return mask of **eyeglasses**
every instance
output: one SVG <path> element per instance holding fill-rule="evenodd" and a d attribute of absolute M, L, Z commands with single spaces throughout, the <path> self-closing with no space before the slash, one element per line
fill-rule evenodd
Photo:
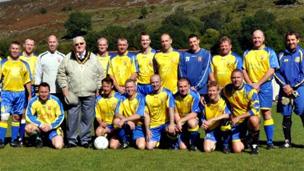
<path fill-rule="evenodd" d="M 84 45 L 84 42 L 82 42 L 74 44 L 74 46 Z"/>

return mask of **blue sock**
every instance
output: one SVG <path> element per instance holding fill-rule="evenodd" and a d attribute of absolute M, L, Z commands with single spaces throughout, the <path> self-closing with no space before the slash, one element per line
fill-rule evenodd
<path fill-rule="evenodd" d="M 273 143 L 274 129 L 274 124 L 273 119 L 267 119 L 269 120 L 264 120 L 264 128 L 267 139 L 267 144 L 271 144 Z"/>
<path fill-rule="evenodd" d="M 13 141 L 17 139 L 19 134 L 20 122 L 19 121 L 15 122 L 17 121 L 12 121 L 11 126 L 11 141 Z"/>
<path fill-rule="evenodd" d="M 2 141 L 3 143 L 5 141 L 6 133 L 6 131 L 8 126 L 7 122 L 0 122 L 0 138 Z"/>
<path fill-rule="evenodd" d="M 197 131 L 194 131 L 190 132 L 190 145 L 197 145 L 198 143 L 199 136 L 199 132 Z"/>
<path fill-rule="evenodd" d="M 20 139 L 23 140 L 25 135 L 25 131 L 26 121 L 25 119 L 21 119 L 20 123 L 19 134 Z"/>
<path fill-rule="evenodd" d="M 230 132 L 226 131 L 224 132 L 222 132 L 223 137 L 222 135 L 223 139 L 223 147 L 225 148 L 229 148 L 229 145 L 231 137 Z"/>

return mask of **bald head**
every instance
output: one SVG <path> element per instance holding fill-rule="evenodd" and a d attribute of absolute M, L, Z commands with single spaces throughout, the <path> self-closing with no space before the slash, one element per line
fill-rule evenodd
<path fill-rule="evenodd" d="M 163 35 L 162 33 L 161 40 L 162 51 L 165 52 L 166 52 L 171 49 L 172 45 L 172 41 L 171 37 L 168 33 L 164 33 Z"/>
<path fill-rule="evenodd" d="M 252 39 L 253 45 L 255 49 L 258 49 L 264 46 L 265 38 L 263 31 L 259 30 L 255 30 L 252 35 Z"/>
<path fill-rule="evenodd" d="M 48 37 L 47 44 L 48 42 L 48 47 L 50 52 L 53 53 L 57 50 L 58 44 L 58 40 L 56 36 L 55 35 L 51 35 Z"/>
<path fill-rule="evenodd" d="M 151 76 L 150 81 L 151 84 L 154 92 L 155 93 L 159 91 L 161 87 L 161 79 L 159 75 L 155 74 L 156 75 Z"/>

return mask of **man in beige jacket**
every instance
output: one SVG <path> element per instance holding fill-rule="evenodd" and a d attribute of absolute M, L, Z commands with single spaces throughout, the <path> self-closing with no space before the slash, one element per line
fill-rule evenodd
<path fill-rule="evenodd" d="M 95 55 L 86 49 L 86 43 L 83 37 L 79 36 L 73 39 L 73 51 L 66 55 L 66 56 L 60 65 L 57 76 L 57 80 L 58 84 L 62 89 L 64 97 L 68 107 L 67 120 L 67 147 L 74 147 L 78 144 L 86 148 L 90 147 L 91 137 L 91 129 L 92 125 L 95 115 L 95 97 L 99 90 L 101 86 L 101 81 L 104 77 L 103 70 L 97 59 Z M 80 141 L 78 143 L 78 137 Z"/>

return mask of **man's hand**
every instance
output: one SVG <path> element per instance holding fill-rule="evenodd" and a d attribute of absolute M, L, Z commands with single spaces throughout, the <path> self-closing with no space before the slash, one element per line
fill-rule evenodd
<path fill-rule="evenodd" d="M 232 125 L 234 125 L 238 123 L 240 119 L 239 117 L 231 117 Z"/>
<path fill-rule="evenodd" d="M 108 127 L 107 126 L 107 123 L 103 122 L 100 122 L 99 125 L 104 128 Z"/>
<path fill-rule="evenodd" d="M 207 130 L 210 126 L 211 124 L 211 122 L 206 120 L 204 120 L 202 125 L 203 129 Z"/>
<path fill-rule="evenodd" d="M 133 130 L 135 129 L 135 123 L 131 121 L 128 121 L 127 123 L 132 131 Z"/>
<path fill-rule="evenodd" d="M 122 128 L 123 124 L 124 125 L 126 121 L 124 118 L 120 118 L 122 119 L 118 122 L 118 127 L 121 128 Z"/>
<path fill-rule="evenodd" d="M 168 132 L 172 134 L 175 134 L 175 124 L 169 124 L 168 128 Z"/>
<path fill-rule="evenodd" d="M 204 97 L 202 96 L 201 95 L 200 102 L 204 107 L 206 104 L 207 104 Z"/>
<path fill-rule="evenodd" d="M 283 85 L 283 90 L 286 95 L 288 96 L 292 95 L 293 91 L 294 91 L 290 85 L 288 84 L 284 86 Z"/>
<path fill-rule="evenodd" d="M 149 129 L 147 129 L 146 132 L 146 141 L 149 142 L 151 140 L 152 136 L 151 130 Z"/>
<path fill-rule="evenodd" d="M 40 128 L 43 132 L 47 132 L 51 130 L 51 125 L 47 124 L 42 124 L 40 127 Z"/>
<path fill-rule="evenodd" d="M 183 124 L 181 121 L 178 121 L 176 125 L 177 131 L 182 132 L 182 128 Z"/>
<path fill-rule="evenodd" d="M 62 94 L 63 92 L 64 97 L 67 97 L 69 93 L 68 92 L 68 88 L 66 87 L 62 89 Z"/>
<path fill-rule="evenodd" d="M 252 83 L 251 86 L 259 92 L 260 90 L 260 85 L 257 83 Z"/>

